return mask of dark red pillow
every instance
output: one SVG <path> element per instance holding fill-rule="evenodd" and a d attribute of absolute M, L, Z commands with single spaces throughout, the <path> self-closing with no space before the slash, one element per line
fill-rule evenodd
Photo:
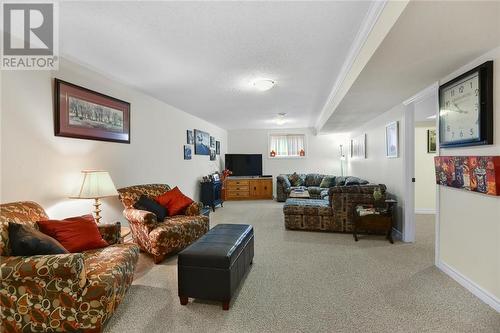
<path fill-rule="evenodd" d="M 175 188 L 155 198 L 158 203 L 167 209 L 169 216 L 179 215 L 184 212 L 186 208 L 194 202 L 193 200 L 186 196 L 176 187 Z"/>
<path fill-rule="evenodd" d="M 43 233 L 52 237 L 61 243 L 69 252 L 74 253 L 105 247 L 109 245 L 105 240 L 103 240 L 92 215 L 85 215 L 77 217 L 73 217 L 62 220 L 46 220 L 37 222 L 39 228 Z"/>

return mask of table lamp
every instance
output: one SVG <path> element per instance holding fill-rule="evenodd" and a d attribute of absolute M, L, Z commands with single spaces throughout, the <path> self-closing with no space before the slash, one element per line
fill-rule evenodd
<path fill-rule="evenodd" d="M 108 172 L 99 170 L 82 170 L 82 178 L 79 190 L 76 195 L 70 198 L 87 199 L 95 199 L 94 209 L 96 223 L 99 224 L 101 219 L 100 212 L 100 203 L 99 198 L 108 197 L 119 195 L 112 180 Z"/>

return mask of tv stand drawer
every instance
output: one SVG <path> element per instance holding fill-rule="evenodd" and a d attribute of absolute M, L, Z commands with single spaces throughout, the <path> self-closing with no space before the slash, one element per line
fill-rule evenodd
<path fill-rule="evenodd" d="M 249 184 L 249 180 L 239 180 L 233 179 L 235 180 L 229 179 L 227 181 L 227 186 L 239 186 L 243 185 L 248 186 Z"/>

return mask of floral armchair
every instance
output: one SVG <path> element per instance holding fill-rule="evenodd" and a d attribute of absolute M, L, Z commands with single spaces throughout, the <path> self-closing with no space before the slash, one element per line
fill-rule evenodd
<path fill-rule="evenodd" d="M 146 185 L 139 185 L 118 189 L 120 198 L 125 208 L 123 212 L 129 223 L 134 242 L 138 244 L 142 250 L 153 255 L 154 261 L 157 264 L 164 260 L 167 255 L 178 252 L 192 243 L 209 231 L 209 221 L 208 217 L 201 215 L 201 204 L 194 202 L 188 207 L 183 215 L 178 215 L 170 217 L 166 217 L 164 221 L 158 221 L 156 215 L 147 211 L 135 209 L 134 205 L 142 194 L 153 199 L 171 189 L 167 184 L 148 184 Z"/>
<path fill-rule="evenodd" d="M 98 226 L 102 236 L 110 245 L 105 248 L 78 253 L 55 255 L 41 255 L 25 257 L 11 256 L 8 227 L 10 221 L 37 227 L 35 222 L 49 218 L 42 207 L 34 202 L 15 202 L 0 205 L 0 269 L 1 277 L 0 300 L 2 332 L 46 332 L 50 331 L 73 332 L 100 332 L 124 297 L 133 279 L 133 274 L 138 258 L 138 247 L 133 244 L 117 244 L 120 237 L 120 224 Z"/>

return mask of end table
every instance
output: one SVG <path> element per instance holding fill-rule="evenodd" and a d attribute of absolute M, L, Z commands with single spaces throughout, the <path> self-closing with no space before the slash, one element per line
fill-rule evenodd
<path fill-rule="evenodd" d="M 124 243 L 126 238 L 130 235 L 131 231 L 129 227 L 121 227 L 120 233 L 121 243 Z"/>
<path fill-rule="evenodd" d="M 393 224 L 393 208 L 397 202 L 396 200 L 390 199 L 385 200 L 385 206 L 378 206 L 362 204 L 355 205 L 353 215 L 354 216 L 353 235 L 355 241 L 358 241 L 357 232 L 361 230 L 371 233 L 384 233 L 391 244 L 393 244 L 392 232 Z"/>

